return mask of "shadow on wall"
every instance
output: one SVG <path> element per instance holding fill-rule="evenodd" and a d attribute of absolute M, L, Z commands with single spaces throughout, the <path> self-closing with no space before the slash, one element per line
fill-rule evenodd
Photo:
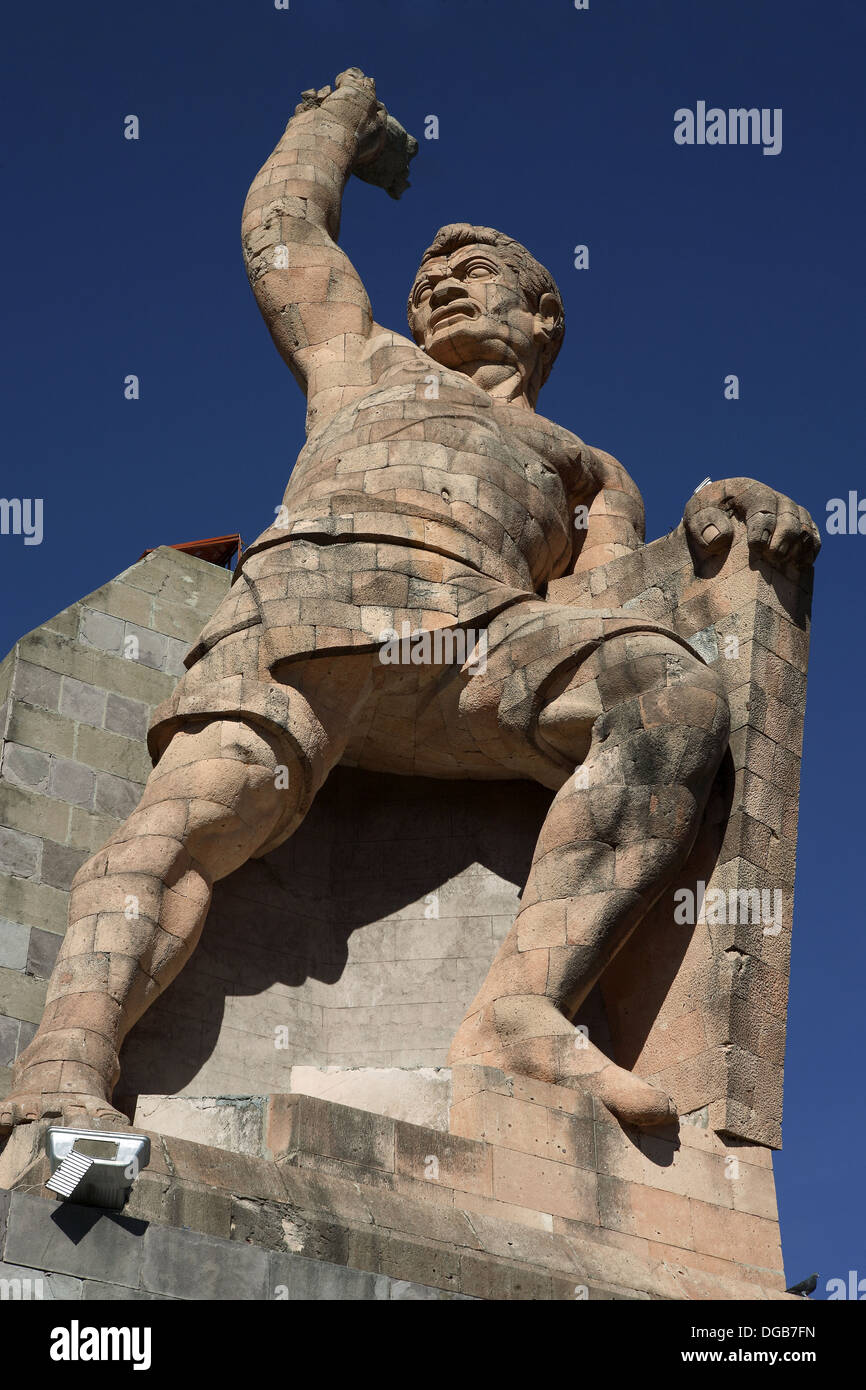
<path fill-rule="evenodd" d="M 217 1051 L 231 1063 L 233 1051 L 250 1040 L 250 1072 L 264 1044 L 274 1065 L 272 1019 L 291 1020 L 291 1037 L 279 1071 L 246 1086 L 247 1094 L 288 1088 L 291 1065 L 389 1065 L 373 1055 L 382 1047 L 382 1029 L 390 1030 L 391 1045 L 416 1055 L 411 1065 L 438 1065 L 513 916 L 552 793 L 529 781 L 457 782 L 393 776 L 339 767 L 333 772 L 298 834 L 264 859 L 250 862 L 217 886 L 201 942 L 187 967 L 136 1027 L 122 1053 L 123 1076 L 116 1093 L 126 1102 L 136 1093 L 172 1095 L 187 1089 Z M 626 1066 L 634 1065 L 679 969 L 692 931 L 673 924 L 669 893 L 638 929 L 602 983 L 585 1002 L 575 1021 L 586 1024 L 595 1040 Z M 682 881 L 711 877 L 730 811 L 733 770 L 728 756 Z M 416 944 L 409 961 L 369 945 L 352 934 L 397 916 L 414 929 Z M 331 1037 L 327 1018 L 355 1014 L 352 1033 Z M 227 1000 L 252 1001 L 225 1034 Z M 350 1002 L 338 991 L 350 961 L 358 976 Z M 236 1093 L 236 1088 L 203 1084 L 195 1093 Z M 439 895 L 430 921 L 425 919 L 424 899 Z M 454 988 L 440 988 L 446 975 Z M 499 928 L 490 935 L 491 916 Z"/>
<path fill-rule="evenodd" d="M 529 871 L 532 854 L 552 793 L 529 781 L 457 782 L 394 776 L 338 767 L 330 776 L 303 825 L 291 839 L 260 861 L 251 861 L 217 885 L 201 941 L 189 964 L 132 1032 L 122 1054 L 123 1074 L 117 1093 L 175 1094 L 187 1086 L 218 1046 L 227 999 L 262 995 L 277 985 L 296 992 L 296 1000 L 316 1003 L 302 1012 L 315 1014 L 327 997 L 319 986 L 337 985 L 345 973 L 353 933 L 420 903 L 414 915 L 432 937 L 431 958 L 446 958 L 455 929 L 469 941 L 480 916 L 512 911 Z M 326 1044 L 314 1022 L 296 1030 L 286 1063 L 325 1064 Z M 443 901 L 440 918 L 424 922 L 423 901 L 475 863 L 490 872 L 460 883 Z M 381 959 L 368 997 L 352 1003 L 372 1007 L 394 1001 L 387 980 L 396 963 Z M 487 900 L 496 878 L 515 887 L 495 904 Z M 417 994 L 407 1002 L 417 1003 L 420 1022 L 423 999 Z M 449 1044 L 446 1028 L 436 1052 Z M 491 960 L 496 943 L 487 943 Z"/>

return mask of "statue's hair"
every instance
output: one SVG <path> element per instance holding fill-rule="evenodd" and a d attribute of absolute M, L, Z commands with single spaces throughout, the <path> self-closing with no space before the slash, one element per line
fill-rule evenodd
<path fill-rule="evenodd" d="M 565 321 L 561 294 L 551 274 L 520 242 L 493 228 L 462 223 L 443 225 L 421 258 L 421 268 L 427 260 L 467 245 L 491 245 L 504 251 L 503 260 L 518 274 L 519 282 L 536 310 L 543 295 L 550 292 L 560 306 L 550 339 L 541 353 L 541 372 L 538 389 L 548 377 L 563 340 Z M 410 296 L 408 309 L 411 327 L 412 304 Z"/>

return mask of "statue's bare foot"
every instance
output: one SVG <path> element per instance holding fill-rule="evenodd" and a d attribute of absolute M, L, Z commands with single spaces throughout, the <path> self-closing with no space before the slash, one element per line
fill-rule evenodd
<path fill-rule="evenodd" d="M 645 1129 L 673 1123 L 677 1117 L 676 1107 L 664 1091 L 614 1063 L 564 1017 L 549 1000 L 535 996 L 509 996 L 488 1004 L 465 1020 L 454 1039 L 449 1056 L 451 1066 L 472 1064 L 487 1066 L 586 1091 L 596 1096 L 623 1122 Z"/>
<path fill-rule="evenodd" d="M 94 1094 L 34 1092 L 17 1089 L 0 1103 L 0 1138 L 8 1135 L 15 1126 L 45 1119 L 64 1126 L 88 1128 L 130 1128 L 130 1119 L 109 1104 L 103 1097 Z"/>
<path fill-rule="evenodd" d="M 96 1067 L 88 1063 L 70 1060 L 56 1061 L 31 1061 L 29 1055 L 52 1045 L 46 1037 L 37 1034 L 26 1053 L 20 1057 L 15 1069 L 12 1092 L 0 1102 L 0 1137 L 8 1134 L 15 1126 L 46 1119 L 68 1126 L 103 1128 L 129 1127 L 130 1120 L 110 1104 L 110 1087 Z"/>

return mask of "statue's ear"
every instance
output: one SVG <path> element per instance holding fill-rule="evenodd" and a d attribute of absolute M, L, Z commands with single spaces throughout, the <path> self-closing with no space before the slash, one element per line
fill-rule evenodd
<path fill-rule="evenodd" d="M 540 298 L 535 317 L 537 335 L 549 339 L 554 339 L 562 333 L 563 317 L 561 307 L 557 298 L 552 292 L 545 292 Z"/>

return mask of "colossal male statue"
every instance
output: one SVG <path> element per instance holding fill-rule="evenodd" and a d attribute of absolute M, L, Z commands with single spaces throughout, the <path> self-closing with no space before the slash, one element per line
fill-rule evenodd
<path fill-rule="evenodd" d="M 187 657 L 188 672 L 152 721 L 150 746 L 155 765 L 138 808 L 74 879 L 68 926 L 39 1030 L 17 1063 L 11 1095 L 0 1104 L 0 1131 L 44 1117 L 108 1125 L 126 1121 L 110 1104 L 124 1036 L 187 962 L 202 932 L 214 883 L 293 834 L 334 765 L 453 779 L 533 779 L 554 792 L 516 919 L 451 1046 L 452 1065 L 475 1062 L 592 1092 L 623 1120 L 649 1128 L 675 1114 L 669 1095 L 614 1062 L 571 1023 L 582 1002 L 661 894 L 675 884 L 693 844 L 728 740 L 728 707 L 722 682 L 689 644 L 636 607 L 584 610 L 547 598 L 548 584 L 643 547 L 644 525 L 640 492 L 619 462 L 538 413 L 535 404 L 564 337 L 563 306 L 552 276 L 518 243 L 490 227 L 444 226 L 424 254 L 408 302 L 411 339 L 378 325 L 358 274 L 336 243 L 343 190 L 351 172 L 399 196 L 415 146 L 377 100 L 373 81 L 352 68 L 323 90 L 307 93 L 251 188 L 243 215 L 244 247 L 254 293 L 278 350 L 307 394 L 307 436 L 273 525 L 245 552 L 229 594 Z M 802 507 L 750 479 L 736 478 L 702 488 L 687 504 L 682 526 L 696 561 L 725 550 L 741 526 L 757 561 L 808 567 L 820 546 L 816 528 Z M 382 660 L 383 638 L 393 631 L 445 635 L 421 661 Z"/>

